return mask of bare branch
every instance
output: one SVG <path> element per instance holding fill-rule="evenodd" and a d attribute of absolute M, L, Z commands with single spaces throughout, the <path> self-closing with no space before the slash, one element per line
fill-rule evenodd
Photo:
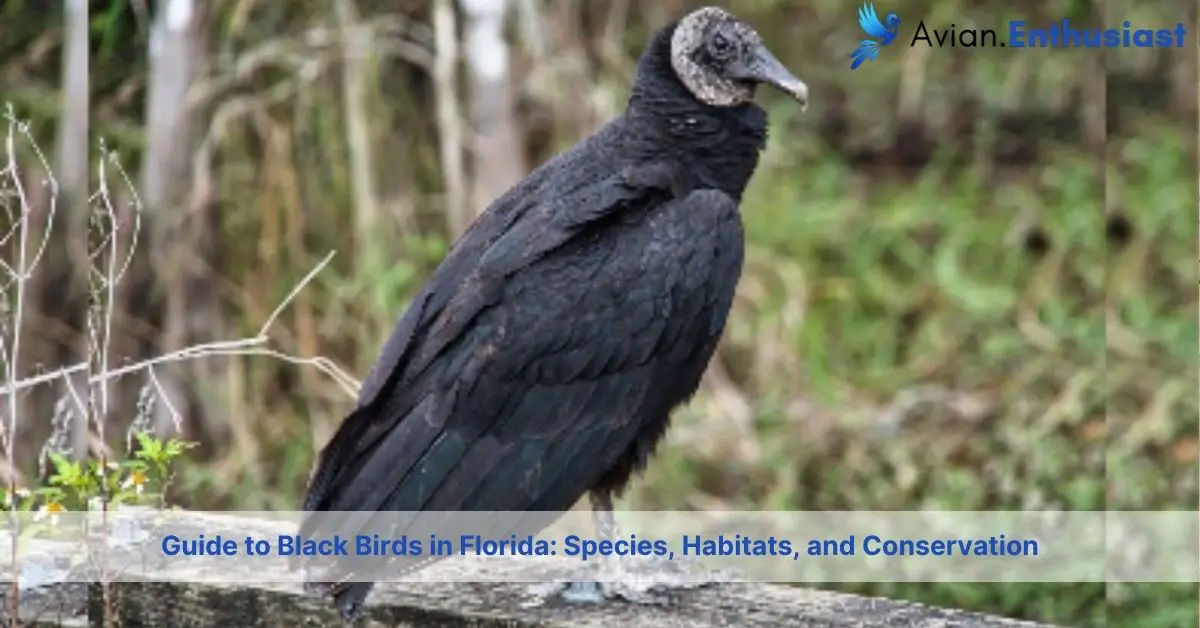
<path fill-rule="evenodd" d="M 8 419 L 3 440 L 5 459 L 12 465 L 15 457 L 13 449 L 17 429 L 18 401 L 15 386 L 19 381 L 21 339 L 25 312 L 26 287 L 51 235 L 58 189 L 48 162 L 29 132 L 28 124 L 17 119 L 12 105 L 8 103 L 4 117 L 8 125 L 5 140 L 6 161 L 0 175 L 8 177 L 15 191 L 19 210 L 16 220 L 17 251 L 15 264 L 4 264 L 4 271 L 8 273 L 16 288 L 15 303 L 10 309 L 6 292 L 2 295 L 5 306 L 5 334 L 0 339 L 0 352 L 3 356 L 7 387 L 13 391 L 7 398 Z M 42 240 L 31 258 L 29 241 L 33 211 L 21 177 L 16 142 L 17 136 L 26 140 L 43 168 L 50 191 L 47 224 L 42 231 Z M 6 338 L 11 333 L 11 341 Z"/>
<path fill-rule="evenodd" d="M 322 66 L 341 55 L 335 48 L 345 36 L 352 40 L 373 42 L 373 49 L 382 54 L 394 55 L 422 68 L 432 68 L 434 61 L 434 36 L 427 26 L 395 14 L 390 14 L 357 21 L 346 33 L 326 27 L 315 27 L 297 35 L 285 35 L 258 43 L 221 67 L 217 74 L 195 84 L 189 95 L 190 105 L 213 101 L 242 82 L 268 68 L 291 68 L 300 75 L 315 62 Z"/>
<path fill-rule="evenodd" d="M 159 380 L 153 367 L 148 367 L 146 370 L 154 390 L 157 394 L 157 398 L 161 399 L 166 407 L 171 416 L 174 426 L 176 432 L 182 432 L 182 416 L 171 401 L 164 387 Z"/>
<path fill-rule="evenodd" d="M 265 337 L 269 328 L 283 311 L 315 276 L 331 261 L 335 254 L 332 250 L 303 278 L 274 310 L 260 329 L 259 333 L 259 337 Z"/>
<path fill-rule="evenodd" d="M 94 385 L 137 373 L 161 364 L 214 356 L 248 356 L 257 355 L 275 357 L 294 364 L 310 365 L 331 376 L 352 397 L 356 397 L 361 383 L 327 358 L 294 356 L 265 346 L 270 338 L 261 334 L 254 337 L 199 344 L 131 364 L 90 375 L 87 383 Z M 0 395 L 6 395 L 48 383 L 65 376 L 85 372 L 88 367 L 88 363 L 79 363 L 10 383 L 0 388 Z M 280 312 L 299 293 L 303 283 L 290 292 L 287 300 L 274 310 L 272 320 L 277 319 Z M 305 276 L 304 284 L 310 281 L 321 268 L 330 261 L 334 253 L 330 252 L 318 267 Z M 263 330 L 270 326 L 270 320 Z"/>
<path fill-rule="evenodd" d="M 16 223 L 0 240 L 0 245 L 7 242 L 17 249 L 13 260 L 0 264 L 0 364 L 6 369 L 0 395 L 7 395 L 7 421 L 0 421 L 0 444 L 9 467 L 14 467 L 14 437 L 17 427 L 17 400 L 23 392 L 62 380 L 67 392 L 56 404 L 53 436 L 40 457 L 44 460 L 53 451 L 62 452 L 65 448 L 56 435 L 69 418 L 81 412 L 94 418 L 97 438 L 103 442 L 104 419 L 109 411 L 108 384 L 122 377 L 144 373 L 147 379 L 139 405 L 139 416 L 157 401 L 162 401 L 179 430 L 180 415 L 156 374 L 156 367 L 170 363 L 217 356 L 270 357 L 295 365 L 312 367 L 326 374 L 351 398 L 356 397 L 361 384 L 328 358 L 297 356 L 269 346 L 269 332 L 282 313 L 331 261 L 335 253 L 331 252 L 312 268 L 272 311 L 255 336 L 234 340 L 223 340 L 195 345 L 131 364 L 114 366 L 110 356 L 116 289 L 130 267 L 142 227 L 140 199 L 117 154 L 101 146 L 97 187 L 88 197 L 95 245 L 89 253 L 89 269 L 88 358 L 78 363 L 21 377 L 18 370 L 24 309 L 24 285 L 47 244 L 30 242 L 30 223 L 33 213 L 21 176 L 17 150 L 18 138 L 26 140 L 47 174 L 47 183 L 52 193 L 47 225 L 42 231 L 48 239 L 54 220 L 53 204 L 58 190 L 50 167 L 29 132 L 27 124 L 15 117 L 11 105 L 6 112 L 5 160 L 0 169 L 0 194 L 9 194 L 16 206 L 7 216 Z M 132 218 L 124 224 L 112 199 L 111 178 L 127 186 L 134 197 Z M 121 251 L 119 236 L 127 230 L 130 242 L 126 251 Z M 76 376 L 87 385 L 86 399 L 77 389 Z M 15 287 L 15 299 L 9 299 L 9 287 Z"/>

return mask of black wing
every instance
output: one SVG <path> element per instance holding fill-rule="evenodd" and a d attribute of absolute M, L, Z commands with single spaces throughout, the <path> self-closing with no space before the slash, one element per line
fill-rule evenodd
<path fill-rule="evenodd" d="M 495 296 L 480 292 L 480 287 L 493 289 L 502 283 L 504 272 L 510 273 L 569 239 L 608 212 L 617 212 L 632 202 L 657 194 L 652 185 L 642 185 L 644 177 L 636 177 L 638 185 L 628 186 L 620 176 L 590 177 L 587 169 L 574 167 L 592 157 L 585 143 L 547 163 L 500 198 L 464 233 L 397 323 L 364 382 L 355 411 L 349 415 L 320 454 L 308 487 L 303 510 L 328 510 L 326 495 L 336 488 L 337 480 L 352 477 L 363 456 L 396 422 L 414 409 L 399 391 L 410 390 L 416 379 L 445 348 L 447 338 L 452 340 Z M 489 286 L 479 285 L 488 277 L 500 279 Z M 592 211 L 574 212 L 572 207 L 597 208 Z M 558 195 L 544 202 L 542 196 Z"/>
<path fill-rule="evenodd" d="M 708 189 L 672 201 L 663 189 L 629 184 L 627 177 L 615 176 L 517 212 L 501 235 L 475 234 L 491 244 L 466 273 L 470 260 L 452 255 L 442 269 L 460 267 L 461 282 L 436 277 L 400 322 L 382 357 L 364 389 L 360 403 L 325 450 L 309 490 L 306 510 L 558 510 L 568 508 L 629 449 L 646 418 L 662 418 L 693 390 L 722 329 L 741 264 L 741 232 L 733 199 Z"/>

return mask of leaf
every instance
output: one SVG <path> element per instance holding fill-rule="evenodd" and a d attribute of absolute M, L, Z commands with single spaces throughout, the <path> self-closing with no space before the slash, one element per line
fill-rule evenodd
<path fill-rule="evenodd" d="M 168 458 L 174 458 L 182 454 L 186 450 L 197 446 L 197 443 L 175 439 L 171 439 L 168 443 L 166 448 L 165 455 Z"/>

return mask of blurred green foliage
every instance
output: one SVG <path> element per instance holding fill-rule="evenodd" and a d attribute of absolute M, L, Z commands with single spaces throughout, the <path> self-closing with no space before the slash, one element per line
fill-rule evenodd
<path fill-rule="evenodd" d="M 853 3 L 738 0 L 730 8 L 758 26 L 770 45 L 812 88 L 812 109 L 802 116 L 765 94 L 773 122 L 771 143 L 743 206 L 750 251 L 715 377 L 676 419 L 676 428 L 627 503 L 640 508 L 895 509 L 1196 509 L 1198 488 L 1196 226 L 1196 50 L 924 50 L 892 45 L 875 62 L 850 73 L 849 54 L 859 38 Z M 352 242 L 346 139 L 336 69 L 235 122 L 220 139 L 221 276 L 212 284 L 231 305 L 231 325 L 249 334 L 310 266 L 332 248 L 364 255 L 340 255 L 285 315 L 283 339 L 305 354 L 324 354 L 363 374 L 406 302 L 447 250 L 429 80 L 404 60 L 389 59 L 372 87 L 372 124 L 385 200 L 413 211 L 418 225 L 406 232 L 384 227 L 375 242 Z M 235 438 L 217 460 L 197 460 L 181 472 L 179 500 L 195 508 L 293 508 L 312 461 L 312 425 L 338 421 L 350 401 L 316 374 L 260 360 L 230 363 Z M 580 138 L 573 95 L 591 89 L 620 106 L 630 71 L 651 27 L 693 5 L 670 2 L 630 8 L 615 31 L 609 3 L 566 3 L 541 8 L 547 24 L 575 24 L 555 41 L 555 57 L 589 67 L 583 76 L 551 74 L 550 89 L 534 88 L 536 65 L 522 49 L 514 59 L 530 155 L 536 162 Z M 1076 626 L 1186 626 L 1198 624 L 1195 585 L 1028 584 L 828 585 L 833 587 Z M 123 2 L 93 9 L 94 129 L 137 165 L 146 40 L 144 26 Z M 1047 22 L 1067 15 L 1088 23 L 1196 24 L 1195 4 L 1183 15 L 1166 1 L 1098 4 L 1082 0 L 1006 5 L 921 0 L 898 7 L 905 33 L 917 25 L 994 26 L 1011 17 Z M 261 44 L 327 24 L 324 4 L 218 0 L 214 5 L 211 79 Z M 32 116 L 53 119 L 54 55 L 17 73 L 17 48 L 5 46 L 3 94 Z M 287 67 L 241 77 L 217 98 L 265 93 L 288 77 Z M 428 19 L 425 3 L 359 2 L 365 17 L 398 10 L 419 23 Z M 13 42 L 33 43 L 56 17 L 27 20 Z M 623 33 L 615 52 L 600 45 L 608 32 Z"/>

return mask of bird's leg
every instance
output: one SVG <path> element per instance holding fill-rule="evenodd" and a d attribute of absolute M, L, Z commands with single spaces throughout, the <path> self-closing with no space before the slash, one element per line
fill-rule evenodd
<path fill-rule="evenodd" d="M 663 558 L 604 556 L 600 563 L 585 570 L 579 578 L 565 584 L 553 584 L 535 589 L 533 606 L 542 603 L 545 599 L 556 595 L 569 603 L 597 603 L 615 599 L 642 604 L 668 605 L 672 600 L 668 594 L 670 590 L 699 588 L 736 579 L 740 575 L 731 571 L 704 572 L 703 568 L 679 557 Z M 619 535 L 611 495 L 604 493 L 594 493 L 590 496 L 597 535 L 601 540 L 616 540 Z M 594 580 L 598 568 L 603 573 L 601 580 Z"/>
<path fill-rule="evenodd" d="M 615 541 L 619 535 L 619 529 L 616 521 L 611 493 L 605 492 L 594 492 L 589 496 L 592 506 L 593 521 L 599 541 Z M 561 593 L 562 598 L 570 602 L 599 602 L 612 597 L 612 582 L 582 580 L 568 583 Z M 622 574 L 621 557 L 603 556 L 600 561 L 599 569 L 605 569 L 608 579 L 620 581 Z"/>
<path fill-rule="evenodd" d="M 615 516 L 611 493 L 595 493 L 589 497 L 592 504 L 594 524 L 597 530 L 598 536 L 603 540 L 616 540 L 619 534 L 619 530 Z"/>
<path fill-rule="evenodd" d="M 626 597 L 614 590 L 613 583 L 603 581 L 619 578 L 620 568 L 617 557 L 605 556 L 581 569 L 566 583 L 548 583 L 531 587 L 530 591 L 531 599 L 530 605 L 536 606 L 544 603 L 547 599 L 557 597 L 569 603 L 599 603 L 617 597 Z M 592 506 L 593 522 L 599 540 L 615 540 L 619 534 L 614 512 L 611 494 L 604 492 L 593 492 L 588 496 Z M 596 580 L 598 575 L 608 577 Z"/>

